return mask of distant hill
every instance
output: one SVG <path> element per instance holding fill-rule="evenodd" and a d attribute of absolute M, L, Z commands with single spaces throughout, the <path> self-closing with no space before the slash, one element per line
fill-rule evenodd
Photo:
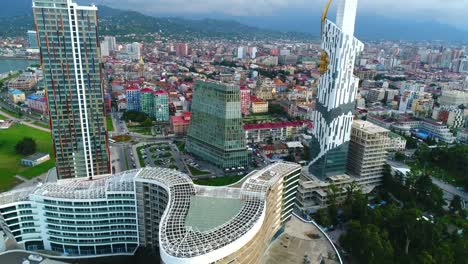
<path fill-rule="evenodd" d="M 437 40 L 463 42 L 468 43 L 468 31 L 459 29 L 453 26 L 439 23 L 435 21 L 418 21 L 414 18 L 408 17 L 392 18 L 375 15 L 363 14 L 358 14 L 356 21 L 356 35 L 359 39 L 366 40 L 378 40 L 382 39 L 389 40 L 397 40 L 420 41 L 425 40 L 432 41 Z M 282 31 L 292 31 L 303 32 L 315 35 L 320 35 L 320 18 L 319 10 L 308 12 L 297 10 L 293 12 L 284 11 L 281 16 L 249 17 L 237 17 L 221 15 L 214 16 L 220 19 L 233 19 L 241 23 L 267 29 L 274 29 Z M 334 11 L 330 11 L 331 19 L 335 21 L 334 15 Z"/>
<path fill-rule="evenodd" d="M 1 4 L 0 13 L 0 17 L 24 16 L 31 15 L 32 4 L 32 0 L 3 0 Z"/>
<path fill-rule="evenodd" d="M 321 8 L 305 9 L 284 9 L 280 15 L 270 16 L 230 16 L 219 14 L 202 14 L 198 15 L 184 14 L 182 19 L 180 14 L 173 14 L 171 18 L 166 17 L 162 14 L 143 15 L 136 12 L 120 10 L 99 5 L 99 13 L 101 20 L 101 34 L 128 34 L 133 32 L 138 34 L 162 31 L 163 35 L 168 36 L 186 38 L 220 38 L 239 39 L 272 38 L 309 39 L 320 34 L 320 16 Z M 359 13 L 356 22 L 356 37 L 365 40 L 377 40 L 381 39 L 394 40 L 408 40 L 412 41 L 429 40 L 455 41 L 468 43 L 468 32 L 449 25 L 444 25 L 434 21 L 417 21 L 411 17 L 390 18 L 376 15 L 363 14 Z M 14 36 L 23 35 L 25 31 L 32 28 L 32 0 L 2 0 L 2 6 L 0 13 L 0 36 Z M 96 0 L 79 0 L 78 2 L 84 4 L 93 2 Z M 279 33 L 292 31 L 304 33 Z M 329 12 L 334 15 L 334 10 Z"/>
<path fill-rule="evenodd" d="M 281 32 L 249 26 L 230 20 L 217 20 L 213 19 L 191 20 L 179 18 L 168 18 L 148 16 L 134 11 L 127 11 L 110 8 L 106 6 L 99 6 L 100 30 L 100 35 L 111 35 L 120 36 L 120 40 L 141 40 L 149 38 L 143 35 L 149 33 L 158 33 L 164 37 L 170 37 L 174 39 L 186 40 L 203 39 L 251 40 L 260 39 L 277 39 L 310 40 L 314 37 L 307 33 Z M 0 17 L 0 36 L 19 36 L 24 35 L 27 30 L 34 28 L 32 14 L 19 16 Z M 127 36 L 132 34 L 138 35 L 138 37 Z"/>

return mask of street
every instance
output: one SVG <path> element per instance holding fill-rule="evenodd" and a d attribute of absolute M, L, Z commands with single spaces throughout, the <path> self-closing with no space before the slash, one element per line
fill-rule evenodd
<path fill-rule="evenodd" d="M 466 208 L 468 201 L 468 193 L 458 189 L 454 186 L 446 183 L 440 180 L 433 177 L 431 177 L 433 183 L 443 190 L 444 194 L 444 198 L 449 199 L 447 200 L 452 200 L 455 195 L 456 195 L 460 196 L 463 203 L 463 207 Z"/>

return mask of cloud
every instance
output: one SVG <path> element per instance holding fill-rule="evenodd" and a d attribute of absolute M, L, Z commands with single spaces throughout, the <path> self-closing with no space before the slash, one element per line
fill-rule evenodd
<path fill-rule="evenodd" d="M 299 6 L 304 5 L 306 1 L 302 0 L 230 0 L 226 1 L 220 0 L 98 0 L 97 3 L 112 6 L 140 11 L 159 13 L 171 13 L 184 14 L 182 13 L 197 14 L 222 13 L 229 15 L 240 16 L 256 16 L 271 15 L 284 8 L 288 8 L 290 6 Z"/>
<path fill-rule="evenodd" d="M 221 14 L 237 16 L 280 16 L 284 10 L 294 9 L 307 10 L 311 10 L 311 15 L 315 15 L 323 9 L 327 0 L 213 0 L 95 0 L 94 2 L 122 9 L 129 9 L 143 12 L 156 14 L 199 15 L 216 13 Z M 468 12 L 468 0 L 359 0 L 359 12 L 366 14 L 374 14 L 388 17 L 423 20 L 435 20 L 442 23 L 454 25 L 460 27 L 468 27 L 468 23 L 465 17 Z M 340 0 L 333 0 L 335 5 Z"/>
<path fill-rule="evenodd" d="M 407 20 L 412 18 L 420 20 L 434 20 L 444 24 L 450 24 L 461 28 L 468 27 L 468 22 L 466 19 L 466 14 L 468 14 L 468 0 L 361 0 L 359 3 L 360 9 L 366 13 L 377 13 L 375 14 L 391 17 L 401 17 Z"/>

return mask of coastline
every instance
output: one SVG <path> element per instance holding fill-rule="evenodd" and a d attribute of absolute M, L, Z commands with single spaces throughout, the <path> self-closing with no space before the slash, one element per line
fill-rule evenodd
<path fill-rule="evenodd" d="M 2 59 L 9 60 L 23 60 L 34 61 L 38 61 L 39 59 L 39 57 L 35 57 L 27 56 L 23 57 L 19 56 L 4 56 L 0 55 L 0 60 L 4 60 Z"/>

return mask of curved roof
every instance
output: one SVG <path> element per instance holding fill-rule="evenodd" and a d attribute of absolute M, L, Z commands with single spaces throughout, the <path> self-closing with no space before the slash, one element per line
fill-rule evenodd
<path fill-rule="evenodd" d="M 261 224 L 265 209 L 265 198 L 269 187 L 281 177 L 301 168 L 298 164 L 282 163 L 276 163 L 260 171 L 255 171 L 248 175 L 246 180 L 241 188 L 229 187 L 208 187 L 194 185 L 189 176 L 176 170 L 161 168 L 146 168 L 124 172 L 111 176 L 103 176 L 93 180 L 83 179 L 70 179 L 23 190 L 0 194 L 0 205 L 20 201 L 30 201 L 33 196 L 79 200 L 80 199 L 105 199 L 108 193 L 123 192 L 136 193 L 134 182 L 142 182 L 159 185 L 167 190 L 169 195 L 169 201 L 159 225 L 159 242 L 161 251 L 172 258 L 188 259 L 205 255 L 214 251 L 220 250 L 226 256 L 232 253 L 224 247 L 235 242 L 241 243 L 240 239 L 248 233 L 256 232 L 254 226 Z M 214 218 L 208 223 L 200 223 L 200 212 L 192 211 L 198 208 L 204 210 L 203 217 L 207 219 Z"/>

